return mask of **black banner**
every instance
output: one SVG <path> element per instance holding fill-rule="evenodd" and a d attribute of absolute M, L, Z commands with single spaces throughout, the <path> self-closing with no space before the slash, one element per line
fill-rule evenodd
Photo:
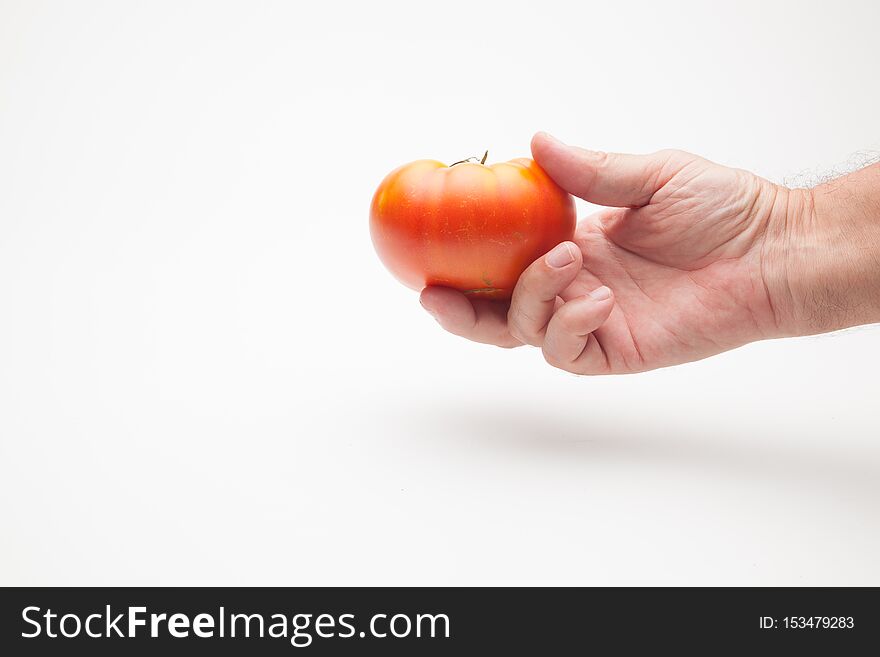
<path fill-rule="evenodd" d="M 791 650 L 841 655 L 877 649 L 880 636 L 880 590 L 873 588 L 475 588 L 0 588 L 0 655 L 126 655 L 149 654 L 173 655 L 232 654 L 261 655 L 307 654 L 316 655 L 376 654 L 393 655 L 512 654 L 584 654 L 595 651 L 629 654 L 652 646 L 659 652 L 712 654 L 733 649 L 782 653 Z"/>

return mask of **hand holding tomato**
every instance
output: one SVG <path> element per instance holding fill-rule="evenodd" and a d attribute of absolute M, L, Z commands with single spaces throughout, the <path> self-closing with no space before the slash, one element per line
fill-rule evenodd
<path fill-rule="evenodd" d="M 755 340 L 783 335 L 768 279 L 781 269 L 767 258 L 778 248 L 773 240 L 804 202 L 797 191 L 778 186 L 747 172 L 730 169 L 680 151 L 664 151 L 649 155 L 605 154 L 568 146 L 541 132 L 531 141 L 534 160 L 561 188 L 592 203 L 609 207 L 581 221 L 572 241 L 566 241 L 535 260 L 518 279 L 510 303 L 469 297 L 448 287 L 428 286 L 421 293 L 421 303 L 446 330 L 472 340 L 507 347 L 529 344 L 540 347 L 549 364 L 579 374 L 630 373 L 696 360 Z"/>

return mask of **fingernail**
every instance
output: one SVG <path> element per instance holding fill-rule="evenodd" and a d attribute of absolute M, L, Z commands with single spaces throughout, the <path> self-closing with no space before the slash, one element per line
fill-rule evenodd
<path fill-rule="evenodd" d="M 589 297 L 595 301 L 602 301 L 611 298 L 611 290 L 606 286 L 602 286 L 589 293 Z"/>
<path fill-rule="evenodd" d="M 548 265 L 553 268 L 562 268 L 574 262 L 575 258 L 573 253 L 569 244 L 563 243 L 554 248 L 547 256 L 546 260 Z"/>

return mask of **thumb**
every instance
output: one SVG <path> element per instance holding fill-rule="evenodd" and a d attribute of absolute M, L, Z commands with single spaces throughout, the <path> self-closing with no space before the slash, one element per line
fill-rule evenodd
<path fill-rule="evenodd" d="M 540 132 L 532 138 L 531 149 L 535 161 L 558 185 L 570 193 L 594 204 L 617 207 L 640 207 L 646 205 L 654 194 L 683 166 L 682 159 L 683 153 L 676 151 L 662 151 L 648 155 L 634 155 L 598 152 L 567 145 L 546 133 Z"/>

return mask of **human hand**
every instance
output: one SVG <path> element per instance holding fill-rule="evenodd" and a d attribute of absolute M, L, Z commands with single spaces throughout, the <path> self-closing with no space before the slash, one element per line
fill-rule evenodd
<path fill-rule="evenodd" d="M 784 188 L 745 171 L 728 168 L 681 151 L 663 151 L 649 155 L 606 154 L 570 147 L 541 132 L 532 141 L 533 158 L 563 188 L 586 201 L 609 207 L 581 221 L 573 241 L 561 244 L 534 263 L 521 275 L 510 303 L 473 299 L 449 288 L 429 287 L 422 291 L 421 302 L 446 330 L 472 340 L 507 347 L 529 344 L 540 347 L 549 364 L 578 374 L 604 374 L 637 372 L 700 359 L 755 340 L 793 333 L 792 312 L 774 297 L 784 296 L 786 264 L 777 257 L 790 219 L 810 209 L 810 192 Z"/>

